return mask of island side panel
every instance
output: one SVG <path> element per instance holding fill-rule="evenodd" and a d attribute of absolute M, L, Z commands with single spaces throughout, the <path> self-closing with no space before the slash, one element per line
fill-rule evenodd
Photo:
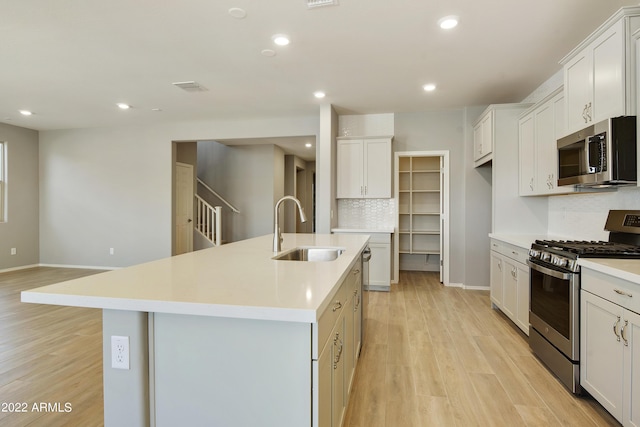
<path fill-rule="evenodd" d="M 155 313 L 153 326 L 155 403 L 155 420 L 158 427 L 179 425 L 240 427 L 264 425 L 284 427 L 299 427 L 311 424 L 311 365 L 311 325 L 306 323 L 269 321 Z"/>
<path fill-rule="evenodd" d="M 103 377 L 104 399 L 104 427 L 128 426 L 135 427 L 145 427 L 150 425 L 149 411 L 148 324 L 148 314 L 143 312 L 104 309 L 103 314 Z M 129 336 L 129 346 L 130 370 L 116 369 L 111 367 L 111 336 Z"/>

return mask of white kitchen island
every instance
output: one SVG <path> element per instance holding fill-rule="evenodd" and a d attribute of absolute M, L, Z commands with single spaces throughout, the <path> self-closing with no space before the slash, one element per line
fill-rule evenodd
<path fill-rule="evenodd" d="M 284 234 L 283 251 L 300 246 L 340 247 L 345 250 L 335 261 L 317 262 L 278 261 L 272 259 L 272 239 L 269 235 L 22 292 L 22 302 L 98 308 L 103 309 L 103 338 L 105 426 L 242 426 L 257 425 L 298 426 L 338 426 L 342 421 L 360 345 L 361 293 L 361 253 L 368 241 L 368 236 L 348 235 Z M 111 336 L 129 337 L 130 369 L 112 369 Z"/>

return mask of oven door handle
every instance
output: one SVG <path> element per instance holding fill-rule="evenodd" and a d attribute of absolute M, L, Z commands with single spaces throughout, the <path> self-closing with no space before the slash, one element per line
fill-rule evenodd
<path fill-rule="evenodd" d="M 545 267 L 531 261 L 527 259 L 527 265 L 531 268 L 538 271 L 558 279 L 565 280 L 570 280 L 573 273 L 565 273 Z"/>

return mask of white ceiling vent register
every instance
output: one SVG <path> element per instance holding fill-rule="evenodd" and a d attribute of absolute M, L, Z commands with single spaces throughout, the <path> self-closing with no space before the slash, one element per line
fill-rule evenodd
<path fill-rule="evenodd" d="M 177 82 L 171 83 L 175 86 L 184 90 L 188 92 L 201 92 L 208 91 L 208 89 L 207 89 L 198 83 L 194 81 L 187 81 L 183 82 Z"/>
<path fill-rule="evenodd" d="M 338 5 L 338 0 L 307 0 L 307 5 L 309 9 L 317 7 L 325 6 Z"/>

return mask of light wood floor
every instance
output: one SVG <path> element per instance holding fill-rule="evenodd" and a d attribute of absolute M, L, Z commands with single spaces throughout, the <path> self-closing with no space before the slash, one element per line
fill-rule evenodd
<path fill-rule="evenodd" d="M 94 274 L 97 270 L 88 270 L 49 268 L 37 268 L 0 274 L 0 406 L 0 426 L 6 427 L 43 426 L 103 426 L 102 359 L 102 310 L 20 303 L 20 291 L 73 278 Z M 61 410 L 65 411 L 65 403 L 71 403 L 71 412 L 35 412 L 32 405 L 51 404 L 54 410 L 57 402 Z M 27 404 L 26 412 L 19 413 L 1 412 L 12 409 L 8 404 Z"/>
<path fill-rule="evenodd" d="M 344 423 L 348 427 L 455 426 L 619 426 L 617 422 L 591 398 L 576 398 L 564 389 L 559 383 L 530 352 L 526 338 L 504 315 L 490 308 L 488 291 L 472 291 L 442 287 L 434 273 L 401 272 L 400 284 L 392 287 L 392 293 L 370 293 L 368 329 L 365 336 L 366 342 L 356 374 L 354 389 Z"/>
<path fill-rule="evenodd" d="M 566 391 L 530 352 L 525 337 L 500 313 L 491 309 L 488 292 L 443 288 L 433 273 L 401 272 L 400 285 L 393 285 L 391 293 L 371 292 L 365 341 L 344 425 L 349 427 L 492 426 L 619 426 L 617 422 L 591 398 L 576 398 Z M 30 410 L 26 413 L 0 413 L 0 426 L 101 426 L 103 422 L 101 311 L 95 310 L 19 303 L 19 291 L 94 273 L 90 270 L 38 268 L 30 270 L 0 274 L 0 402 L 55 403 L 72 403 L 71 413 L 40 413 Z"/>

